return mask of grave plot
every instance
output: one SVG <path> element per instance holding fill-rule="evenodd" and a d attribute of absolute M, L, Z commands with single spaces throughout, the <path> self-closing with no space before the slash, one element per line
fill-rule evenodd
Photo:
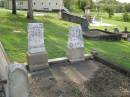
<path fill-rule="evenodd" d="M 92 29 L 88 32 L 85 32 L 84 35 L 85 38 L 95 40 L 113 40 L 114 41 L 121 40 L 122 36 L 121 38 L 122 34 L 116 33 L 111 32 L 97 29 Z"/>
<path fill-rule="evenodd" d="M 35 74 L 31 74 L 33 75 L 30 77 L 30 88 L 32 97 L 130 97 L 130 79 L 126 76 L 120 73 L 115 70 L 108 67 L 106 65 L 94 60 L 87 59 L 83 62 L 79 62 L 73 63 L 73 64 L 67 61 L 57 62 L 51 62 L 50 64 L 50 68 L 43 71 L 40 71 Z"/>
<path fill-rule="evenodd" d="M 35 70 L 30 72 L 29 83 L 30 89 L 30 93 L 31 97 L 129 97 L 130 95 L 130 81 L 129 77 L 126 76 L 128 75 L 123 74 L 115 69 L 113 69 L 109 67 L 104 63 L 98 60 L 96 60 L 95 55 L 97 55 L 96 50 L 93 50 L 92 55 L 84 55 L 84 45 L 81 28 L 80 26 L 73 26 L 69 28 L 68 40 L 68 44 L 67 57 L 50 60 L 48 60 L 48 68 L 40 69 Z M 39 66 L 39 65 L 35 63 L 35 64 Z M 39 58 L 41 57 L 36 57 Z"/>

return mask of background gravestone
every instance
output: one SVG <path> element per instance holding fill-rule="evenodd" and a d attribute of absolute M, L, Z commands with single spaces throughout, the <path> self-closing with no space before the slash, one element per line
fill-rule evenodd
<path fill-rule="evenodd" d="M 35 71 L 43 69 L 47 67 L 48 67 L 48 55 L 45 49 L 44 41 L 44 37 L 43 33 L 44 35 L 43 24 L 41 23 L 29 23 L 28 26 L 28 48 L 27 59 L 30 72 L 31 71 Z"/>
<path fill-rule="evenodd" d="M 10 65 L 10 70 L 9 68 L 10 72 L 9 74 L 10 84 L 10 97 L 29 97 L 29 88 L 28 84 L 29 86 L 28 79 L 28 75 L 26 70 L 24 66 L 25 65 L 16 64 L 12 64 L 14 65 Z"/>
<path fill-rule="evenodd" d="M 81 24 L 80 24 L 83 32 L 88 32 L 89 30 L 88 26 L 89 28 L 89 23 L 86 21 L 88 20 L 81 22 Z"/>
<path fill-rule="evenodd" d="M 68 39 L 69 37 L 68 42 L 68 49 L 67 56 L 71 62 L 78 61 L 83 61 L 85 59 L 84 56 L 84 44 L 83 40 L 82 31 L 80 26 L 73 26 L 69 28 L 69 32 Z"/>

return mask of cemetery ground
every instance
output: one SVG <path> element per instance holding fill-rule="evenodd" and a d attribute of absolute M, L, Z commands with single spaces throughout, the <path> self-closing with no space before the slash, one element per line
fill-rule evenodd
<path fill-rule="evenodd" d="M 3 9 L 1 9 L 0 14 L 0 40 L 3 44 L 6 51 L 11 61 L 15 61 L 23 63 L 24 62 L 26 62 L 27 40 L 27 22 L 28 22 L 26 18 L 25 12 L 18 12 L 18 15 L 12 15 L 10 11 Z M 48 51 L 49 59 L 60 57 L 64 57 L 66 55 L 67 43 L 67 37 L 68 27 L 72 25 L 72 23 L 66 22 L 58 19 L 58 14 L 54 13 L 44 13 L 44 16 L 35 16 L 35 19 L 36 21 L 44 23 L 45 33 L 45 43 L 47 51 Z M 85 40 L 85 52 L 88 53 L 94 48 L 96 48 L 96 49 L 99 54 L 100 55 L 116 64 L 120 64 L 124 67 L 128 69 L 130 68 L 130 43 L 126 41 L 119 41 L 115 42 L 111 41 L 97 41 Z M 123 23 L 119 21 L 108 20 L 104 20 L 106 21 L 120 26 L 122 30 L 126 25 L 129 29 L 130 23 Z"/>
<path fill-rule="evenodd" d="M 60 60 L 54 59 L 48 61 L 49 67 L 42 69 L 41 68 L 33 72 L 27 72 L 25 66 L 19 63 L 11 64 L 10 62 L 9 64 L 1 63 L 3 60 L 6 61 L 6 53 L 5 55 L 1 45 L 0 50 L 1 50 L 0 55 L 1 56 L 0 61 L 0 65 L 5 68 L 0 68 L 0 74 L 5 75 L 4 77 L 0 76 L 2 80 L 7 78 L 7 82 L 10 86 L 6 85 L 6 91 L 8 95 L 12 97 L 130 97 L 130 80 L 128 76 L 121 73 L 92 58 L 92 56 L 86 56 L 85 60 L 81 62 L 72 62 L 67 59 Z M 3 44 L 5 49 L 8 54 L 9 58 L 13 61 L 22 62 L 20 63 L 26 62 L 26 58 L 27 46 L 28 45 L 27 40 L 27 27 L 28 21 L 26 20 L 26 16 L 24 12 L 19 12 L 18 15 L 12 15 L 10 11 L 2 10 L 0 17 L 0 40 Z M 67 47 L 68 31 L 68 27 L 75 24 L 63 21 L 58 19 L 58 14 L 54 13 L 45 13 L 41 16 L 35 13 L 35 20 L 44 24 L 45 35 L 45 43 L 47 51 L 49 55 L 49 59 L 51 58 L 62 57 L 66 56 Z M 117 42 L 109 41 L 95 41 L 85 40 L 85 52 L 88 53 L 94 48 L 98 51 L 99 55 L 114 62 L 114 63 L 118 63 L 128 69 L 130 68 L 129 62 L 130 54 L 130 43 L 126 41 L 115 41 Z M 34 28 L 33 33 L 37 32 Z M 43 61 L 42 66 L 46 64 Z M 8 72 L 6 75 L 5 74 L 3 71 Z M 29 69 L 31 69 L 29 65 L 28 63 Z M 9 89 L 10 93 L 8 93 Z"/>

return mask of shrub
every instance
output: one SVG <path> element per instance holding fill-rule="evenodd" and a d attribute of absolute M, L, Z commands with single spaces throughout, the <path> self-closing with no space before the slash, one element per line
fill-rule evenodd
<path fill-rule="evenodd" d="M 128 13 L 126 11 L 123 15 L 123 18 L 124 22 L 128 22 L 130 18 L 129 17 Z"/>

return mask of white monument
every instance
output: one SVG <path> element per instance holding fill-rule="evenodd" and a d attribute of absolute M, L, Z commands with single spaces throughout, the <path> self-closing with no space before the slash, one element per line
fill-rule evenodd
<path fill-rule="evenodd" d="M 44 35 L 43 24 L 41 23 L 29 23 L 28 26 L 28 48 L 27 59 L 30 71 L 34 71 L 44 69 L 42 68 L 48 67 L 48 57 L 47 53 L 45 49 L 44 40 Z"/>
<path fill-rule="evenodd" d="M 10 97 L 29 97 L 29 88 L 28 75 L 26 70 L 24 66 L 25 65 L 18 64 L 14 63 L 16 64 L 10 65 L 9 72 L 10 70 L 9 74 L 10 86 Z"/>
<path fill-rule="evenodd" d="M 82 33 L 81 26 L 72 26 L 71 28 L 70 26 L 69 33 L 68 39 L 69 37 L 68 42 L 68 49 L 67 56 L 71 62 L 78 61 L 83 61 L 85 59 L 84 54 L 84 46 L 83 37 Z"/>

